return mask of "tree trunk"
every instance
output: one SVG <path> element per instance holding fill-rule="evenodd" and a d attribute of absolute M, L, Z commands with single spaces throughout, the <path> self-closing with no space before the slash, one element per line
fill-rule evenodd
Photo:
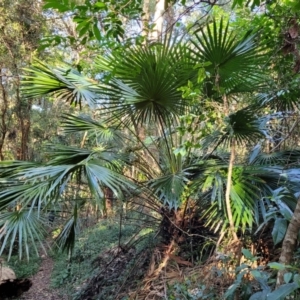
<path fill-rule="evenodd" d="M 279 262 L 286 265 L 291 263 L 296 246 L 298 235 L 300 228 L 300 198 L 299 198 L 293 215 L 288 227 L 287 230 L 285 237 L 283 241 L 281 253 L 279 260 Z M 283 274 L 284 276 L 285 270 L 279 270 L 277 277 L 277 281 L 276 286 L 278 287 L 282 284 L 284 283 Z"/>
<path fill-rule="evenodd" d="M 145 39 L 145 43 L 146 45 L 149 37 L 149 30 L 150 12 L 150 1 L 148 0 L 144 0 L 143 5 L 143 12 L 142 27 L 142 35 Z"/>
<path fill-rule="evenodd" d="M 157 41 L 161 39 L 162 37 L 162 33 L 164 17 L 165 7 L 165 0 L 156 0 L 155 11 L 153 20 L 155 26 L 153 31 L 151 37 L 154 41 Z"/>
<path fill-rule="evenodd" d="M 7 122 L 6 124 L 7 116 L 8 104 L 7 93 L 3 82 L 4 72 L 3 74 L 3 70 L 1 67 L 0 76 L 0 83 L 2 99 L 1 103 L 0 130 L 0 160 L 3 161 L 4 159 L 3 149 L 6 135 L 7 133 Z"/>
<path fill-rule="evenodd" d="M 20 87 L 20 82 L 18 79 L 17 84 L 16 92 L 17 104 L 16 102 L 17 108 L 17 115 L 19 120 L 19 124 L 21 132 L 20 143 L 20 148 L 19 146 L 20 151 L 18 159 L 23 160 L 27 160 L 29 159 L 29 155 L 28 146 L 30 129 L 31 123 L 30 114 L 32 101 L 30 100 L 25 100 L 21 99 L 19 87 Z"/>
<path fill-rule="evenodd" d="M 109 187 L 105 187 L 104 190 L 104 198 L 105 203 L 104 212 L 104 217 L 108 217 L 108 216 L 112 215 L 113 211 L 113 199 L 114 197 L 113 192 Z"/>

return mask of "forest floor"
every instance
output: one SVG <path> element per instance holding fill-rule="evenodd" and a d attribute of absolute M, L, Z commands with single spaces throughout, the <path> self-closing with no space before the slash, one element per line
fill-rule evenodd
<path fill-rule="evenodd" d="M 30 278 L 28 278 L 32 281 L 32 285 L 28 292 L 26 292 L 18 299 L 23 300 L 42 300 L 40 299 L 47 300 L 67 300 L 68 298 L 66 296 L 59 294 L 57 290 L 51 288 L 51 274 L 53 269 L 54 263 L 53 259 L 49 256 L 43 255 L 42 258 L 42 262 L 39 269 L 37 273 Z"/>

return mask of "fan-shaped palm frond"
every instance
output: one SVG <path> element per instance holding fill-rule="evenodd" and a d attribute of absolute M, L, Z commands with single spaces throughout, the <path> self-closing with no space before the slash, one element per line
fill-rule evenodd
<path fill-rule="evenodd" d="M 253 102 L 259 106 L 270 107 L 270 109 L 277 111 L 294 111 L 297 106 L 299 109 L 299 101 L 298 101 L 300 94 L 298 83 L 292 82 L 288 88 L 280 89 L 275 89 L 273 88 L 266 92 L 256 95 Z"/>
<path fill-rule="evenodd" d="M 0 178 L 5 178 L 10 177 L 14 174 L 18 173 L 20 171 L 25 170 L 27 169 L 41 166 L 41 164 L 35 162 L 25 161 L 19 161 L 15 160 L 17 161 L 1 161 L 0 164 Z"/>
<path fill-rule="evenodd" d="M 222 145 L 225 146 L 231 145 L 231 141 L 234 139 L 237 144 L 240 145 L 248 144 L 257 142 L 261 138 L 265 137 L 266 133 L 266 129 L 265 128 L 266 122 L 265 118 L 260 118 L 255 115 L 249 108 L 245 108 L 229 115 L 224 121 L 224 127 L 219 130 L 214 131 L 211 135 L 209 135 L 202 140 L 202 144 L 204 149 L 216 150 L 218 146 Z"/>
<path fill-rule="evenodd" d="M 122 53 L 113 53 L 111 56 L 99 58 L 97 62 L 100 69 L 110 73 L 113 77 L 107 82 L 107 96 L 110 98 L 106 105 L 110 107 L 119 119 L 123 117 L 132 118 L 138 123 L 148 122 L 153 120 L 165 123 L 174 122 L 171 118 L 181 115 L 187 110 L 188 102 L 182 98 L 182 92 L 178 89 L 187 84 L 188 80 L 195 80 L 196 76 L 188 50 L 184 45 L 162 45 L 156 44 L 149 47 L 135 47 L 122 51 Z"/>
<path fill-rule="evenodd" d="M 76 116 L 69 114 L 64 114 L 62 123 L 64 132 L 66 133 L 87 132 L 92 136 L 95 136 L 99 142 L 106 142 L 104 143 L 112 142 L 116 144 L 120 145 L 123 138 L 123 133 L 115 127 L 106 125 L 105 123 L 99 122 L 96 121 L 87 116 Z"/>
<path fill-rule="evenodd" d="M 88 104 L 89 106 L 94 107 L 97 103 L 98 96 L 97 95 L 98 87 L 94 81 L 85 77 L 77 71 L 66 65 L 55 68 L 53 68 L 40 61 L 38 61 L 29 69 L 24 69 L 29 73 L 22 79 L 22 91 L 24 96 L 32 98 L 33 97 L 39 97 L 47 94 L 51 94 L 62 100 L 68 101 L 72 104 L 79 105 L 81 106 L 83 102 Z"/>
<path fill-rule="evenodd" d="M 37 206 L 40 211 L 41 206 L 49 201 L 50 198 L 54 200 L 57 196 L 57 193 L 59 196 L 59 191 L 57 191 L 57 187 L 50 191 L 51 185 L 48 181 L 44 180 L 35 184 L 27 184 L 22 182 L 18 182 L 10 185 L 0 192 L 0 210 L 4 211 L 3 210 L 7 208 L 11 208 L 11 209 L 15 208 L 18 204 L 22 206 L 27 207 L 27 206 L 32 207 Z"/>
<path fill-rule="evenodd" d="M 233 167 L 231 188 L 230 189 L 230 203 L 233 214 L 233 219 L 235 227 L 244 230 L 252 227 L 254 223 L 260 221 L 256 214 L 257 202 L 266 197 L 270 197 L 275 189 L 282 183 L 278 169 L 273 167 L 267 168 L 259 165 L 251 166 L 237 165 Z M 192 182 L 191 188 L 197 192 L 201 207 L 207 207 L 205 215 L 208 225 L 213 226 L 220 226 L 220 224 L 226 225 L 225 193 L 227 181 L 228 164 L 220 160 L 209 159 L 199 164 Z"/>
<path fill-rule="evenodd" d="M 228 122 L 229 128 L 227 129 L 229 137 L 234 137 L 238 144 L 239 143 L 250 142 L 254 142 L 258 139 L 264 137 L 265 127 L 265 122 L 264 118 L 259 118 L 253 114 L 253 111 L 247 108 L 245 109 L 239 110 L 233 113 L 228 116 Z"/>
<path fill-rule="evenodd" d="M 134 188 L 134 185 L 130 182 L 121 174 L 122 162 L 119 157 L 115 154 L 104 151 L 90 151 L 82 149 L 76 149 L 71 147 L 57 146 L 55 150 L 50 150 L 49 161 L 43 166 L 34 166 L 24 163 L 12 163 L 10 167 L 6 165 L 5 178 L 10 182 L 4 189 L 0 191 L 0 210 L 2 211 L 7 208 L 15 209 L 18 206 L 18 215 L 1 213 L 1 216 L 6 217 L 5 222 L 3 221 L 0 231 L 5 230 L 7 238 L 3 242 L 6 247 L 9 239 L 15 239 L 15 233 L 17 229 L 12 229 L 22 225 L 25 229 L 23 235 L 28 228 L 24 220 L 24 215 L 23 211 L 28 211 L 28 222 L 32 222 L 33 238 L 38 238 L 38 220 L 33 213 L 36 211 L 39 215 L 43 209 L 51 204 L 55 203 L 65 192 L 67 187 L 71 185 L 75 182 L 87 185 L 90 191 L 96 199 L 101 200 L 104 196 L 103 187 L 109 187 L 115 194 L 121 198 L 124 190 Z M 72 246 L 77 221 L 73 218 L 63 231 L 58 243 L 67 242 L 66 249 Z M 5 228 L 8 223 L 11 228 L 8 232 Z M 22 242 L 27 242 L 23 238 Z M 7 220 L 11 218 L 9 222 Z"/>
<path fill-rule="evenodd" d="M 171 209 L 177 210 L 181 203 L 183 193 L 187 185 L 188 179 L 188 173 L 184 171 L 180 172 L 173 174 L 167 174 L 160 177 L 152 181 L 150 181 L 149 186 L 153 192 L 161 201 L 165 205 L 166 205 Z"/>
<path fill-rule="evenodd" d="M 250 92 L 259 87 L 263 82 L 262 78 L 264 73 L 263 66 L 266 57 L 261 52 L 255 41 L 255 36 L 248 34 L 241 38 L 237 38 L 232 31 L 230 31 L 229 23 L 226 24 L 222 19 L 218 24 L 215 19 L 212 24 L 195 32 L 191 40 L 194 47 L 193 51 L 196 62 L 208 63 L 205 69 L 209 77 L 206 83 L 207 92 L 209 96 L 224 94 L 228 95 L 232 93 L 243 92 Z"/>
<path fill-rule="evenodd" d="M 252 164 L 264 166 L 285 166 L 285 167 L 289 166 L 298 165 L 300 160 L 300 151 L 296 149 L 290 150 L 277 151 L 266 153 L 262 151 L 262 148 L 260 144 L 257 144 L 252 150 L 249 155 L 249 163 Z"/>
<path fill-rule="evenodd" d="M 0 217 L 0 236 L 1 244 L 0 254 L 7 248 L 9 249 L 8 260 L 12 253 L 13 249 L 16 243 L 18 246 L 20 260 L 24 250 L 28 259 L 31 252 L 33 248 L 38 255 L 37 242 L 39 242 L 42 246 L 45 234 L 46 233 L 43 226 L 44 219 L 42 218 L 41 214 L 28 208 L 24 207 L 19 210 L 13 211 L 1 212 Z"/>
<path fill-rule="evenodd" d="M 73 249 L 75 244 L 76 238 L 80 229 L 79 208 L 80 210 L 79 204 L 75 202 L 73 209 L 73 211 L 70 217 L 65 223 L 62 229 L 59 234 L 56 238 L 55 240 L 58 247 L 58 249 L 63 251 L 66 250 L 69 254 Z"/>
<path fill-rule="evenodd" d="M 84 164 L 85 162 L 96 159 L 103 166 L 107 167 L 108 169 L 121 172 L 123 166 L 127 163 L 128 159 L 127 155 L 119 153 L 108 147 L 96 147 L 90 150 L 68 146 L 60 145 L 52 145 L 50 144 L 45 146 L 45 153 L 49 161 L 45 163 L 45 166 L 68 165 Z"/>
<path fill-rule="evenodd" d="M 79 104 L 84 100 L 91 106 L 96 104 L 112 111 L 119 120 L 126 116 L 128 121 L 134 118 L 136 123 L 147 122 L 154 120 L 166 124 L 174 122 L 173 117 L 181 115 L 186 111 L 188 105 L 187 100 L 182 98 L 182 92 L 178 89 L 187 84 L 188 80 L 196 80 L 196 72 L 193 68 L 193 64 L 187 48 L 183 45 L 160 45 L 156 44 L 150 47 L 134 47 L 124 50 L 122 54 L 115 52 L 109 56 L 98 59 L 97 63 L 99 68 L 104 71 L 97 83 L 84 77 L 79 73 L 69 67 L 52 68 L 41 62 L 36 63 L 31 69 L 27 69 L 29 75 L 23 78 L 23 93 L 29 97 L 34 97 L 52 93 L 72 103 Z M 105 76 L 109 72 L 109 77 Z"/>

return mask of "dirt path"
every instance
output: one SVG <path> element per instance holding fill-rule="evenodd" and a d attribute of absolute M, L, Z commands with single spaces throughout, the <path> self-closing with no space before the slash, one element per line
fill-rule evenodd
<path fill-rule="evenodd" d="M 30 278 L 33 284 L 29 291 L 24 293 L 20 298 L 20 300 L 66 300 L 69 299 L 65 296 L 61 295 L 55 290 L 50 287 L 50 283 L 51 275 L 53 268 L 53 260 L 48 256 L 43 256 L 42 259 L 43 259 L 38 272 Z"/>

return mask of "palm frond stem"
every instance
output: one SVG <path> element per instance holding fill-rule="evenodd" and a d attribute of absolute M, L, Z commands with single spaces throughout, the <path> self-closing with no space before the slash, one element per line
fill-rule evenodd
<path fill-rule="evenodd" d="M 120 119 L 120 123 L 124 124 L 128 130 L 130 132 L 135 136 L 141 145 L 143 150 L 146 151 L 149 156 L 153 159 L 157 166 L 160 170 L 161 171 L 162 171 L 161 166 L 159 162 L 156 158 L 155 155 L 153 155 L 149 148 L 145 144 L 139 136 L 138 133 L 133 131 L 130 127 L 131 126 L 126 126 L 126 124 L 121 120 Z M 143 156 L 139 157 L 145 162 L 147 162 Z M 136 125 L 136 127 L 134 126 L 136 129 L 137 127 Z"/>
<path fill-rule="evenodd" d="M 162 120 L 160 115 L 158 115 L 158 118 L 159 122 L 162 132 L 162 134 L 164 138 L 164 140 L 166 143 L 165 142 L 168 152 L 167 150 L 169 158 L 171 162 L 172 158 L 171 151 L 169 146 L 168 141 L 164 128 L 163 124 L 163 120 Z"/>
<path fill-rule="evenodd" d="M 230 195 L 232 179 L 232 173 L 234 165 L 235 157 L 235 138 L 232 138 L 231 145 L 231 150 L 230 159 L 228 167 L 227 183 L 226 188 L 225 199 L 226 207 L 231 234 L 232 234 L 234 241 L 238 241 L 238 239 L 234 224 L 233 216 L 231 206 L 230 199 Z"/>

